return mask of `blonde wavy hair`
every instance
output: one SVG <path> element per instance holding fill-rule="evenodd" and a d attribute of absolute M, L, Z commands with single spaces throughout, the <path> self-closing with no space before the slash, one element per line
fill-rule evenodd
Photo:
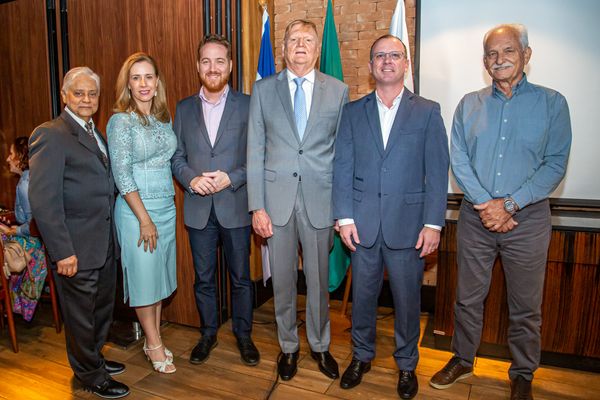
<path fill-rule="evenodd" d="M 156 91 L 156 95 L 153 99 L 150 114 L 160 121 L 165 123 L 170 121 L 170 114 L 167 106 L 165 82 L 161 75 L 155 60 L 150 56 L 143 52 L 138 52 L 129 56 L 123 64 L 120 70 L 115 87 L 116 95 L 116 101 L 113 107 L 113 112 L 135 112 L 141 120 L 142 125 L 147 126 L 149 123 L 147 116 L 139 111 L 135 100 L 132 96 L 128 86 L 130 70 L 134 64 L 145 61 L 152 65 L 159 80 Z"/>

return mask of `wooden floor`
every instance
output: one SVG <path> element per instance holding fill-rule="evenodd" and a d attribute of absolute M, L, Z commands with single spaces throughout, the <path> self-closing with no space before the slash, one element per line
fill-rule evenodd
<path fill-rule="evenodd" d="M 106 358 L 125 362 L 128 370 L 117 378 L 131 387 L 130 399 L 266 399 L 273 387 L 270 399 L 361 399 L 396 399 L 397 372 L 392 356 L 393 346 L 393 320 L 388 309 L 380 309 L 377 345 L 378 356 L 371 371 L 365 375 L 362 384 L 350 391 L 339 388 L 339 380 L 328 379 L 318 371 L 316 364 L 307 353 L 309 349 L 303 327 L 299 371 L 293 380 L 274 384 L 276 377 L 276 359 L 279 352 L 271 300 L 256 311 L 253 337 L 263 359 L 257 367 L 247 367 L 241 363 L 229 322 L 221 328 L 217 345 L 206 364 L 195 366 L 188 362 L 189 355 L 199 336 L 196 329 L 170 324 L 163 329 L 163 339 L 175 356 L 176 374 L 168 375 L 152 372 L 142 353 L 141 342 L 125 350 L 110 344 L 104 350 Z M 0 332 L 0 399 L 91 399 L 96 397 L 86 392 L 75 382 L 67 361 L 64 345 L 64 334 L 56 334 L 51 324 L 49 307 L 45 305 L 32 324 L 18 323 L 20 353 L 12 353 L 6 329 Z M 421 347 L 421 359 L 417 370 L 420 389 L 416 399 L 508 399 L 507 361 L 478 358 L 474 377 L 465 380 L 444 391 L 435 390 L 428 385 L 429 378 L 443 366 L 451 355 L 447 352 Z M 591 373 L 543 366 L 536 374 L 534 382 L 534 395 L 536 399 L 600 399 L 600 375 Z M 342 373 L 351 358 L 349 321 L 339 315 L 340 302 L 332 302 L 332 345 L 330 350 L 339 363 Z M 423 332 L 429 316 L 423 315 L 421 321 Z M 299 309 L 305 299 L 299 297 Z"/>

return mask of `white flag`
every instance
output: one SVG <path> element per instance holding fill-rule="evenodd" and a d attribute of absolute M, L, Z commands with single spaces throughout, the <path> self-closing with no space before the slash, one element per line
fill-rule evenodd
<path fill-rule="evenodd" d="M 398 0 L 390 25 L 390 34 L 391 34 L 397 37 L 403 42 L 406 47 L 406 56 L 408 63 L 408 67 L 405 76 L 405 85 L 409 90 L 414 92 L 413 78 L 411 60 L 408 32 L 406 21 L 406 16 L 404 0 Z"/>

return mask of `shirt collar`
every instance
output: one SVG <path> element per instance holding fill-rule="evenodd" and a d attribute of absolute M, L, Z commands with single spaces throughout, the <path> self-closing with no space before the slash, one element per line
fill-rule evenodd
<path fill-rule="evenodd" d="M 199 97 L 204 103 L 208 103 L 215 106 L 219 104 L 226 99 L 229 91 L 229 85 L 227 84 L 221 96 L 218 101 L 214 103 L 209 100 L 205 95 L 204 86 L 202 86 L 199 92 Z"/>
<path fill-rule="evenodd" d="M 522 77 L 520 80 L 515 86 L 512 90 L 513 96 L 516 95 L 527 86 L 528 81 L 525 73 L 524 71 Z M 493 94 L 497 96 L 502 95 L 500 96 L 507 97 L 498 88 L 495 81 L 492 85 L 492 90 Z"/>
<path fill-rule="evenodd" d="M 87 124 L 84 120 L 79 117 L 72 111 L 66 106 L 65 105 L 65 110 L 81 127 L 87 130 L 86 126 Z M 93 130 L 95 127 L 95 125 L 92 118 L 91 117 L 89 123 L 91 123 Z"/>
<path fill-rule="evenodd" d="M 310 72 L 305 75 L 304 77 L 309 83 L 314 84 L 316 73 L 314 67 Z M 293 82 L 294 79 L 298 77 L 298 76 L 294 74 L 291 70 L 287 69 L 287 75 L 288 81 L 289 83 Z"/>
<path fill-rule="evenodd" d="M 392 109 L 396 107 L 401 99 L 403 95 L 404 90 L 404 86 L 399 94 L 395 97 L 392 103 L 392 107 L 389 108 L 389 109 Z M 387 107 L 380 97 L 377 92 L 377 90 L 375 90 L 375 96 L 378 103 L 380 105 L 388 109 Z"/>

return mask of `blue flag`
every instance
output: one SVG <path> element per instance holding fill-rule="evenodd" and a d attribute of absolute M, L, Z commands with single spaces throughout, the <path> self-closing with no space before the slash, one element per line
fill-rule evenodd
<path fill-rule="evenodd" d="M 259 80 L 275 73 L 275 68 L 273 52 L 270 37 L 270 22 L 268 13 L 265 7 L 263 12 L 262 21 L 261 44 L 260 49 L 256 80 Z"/>

